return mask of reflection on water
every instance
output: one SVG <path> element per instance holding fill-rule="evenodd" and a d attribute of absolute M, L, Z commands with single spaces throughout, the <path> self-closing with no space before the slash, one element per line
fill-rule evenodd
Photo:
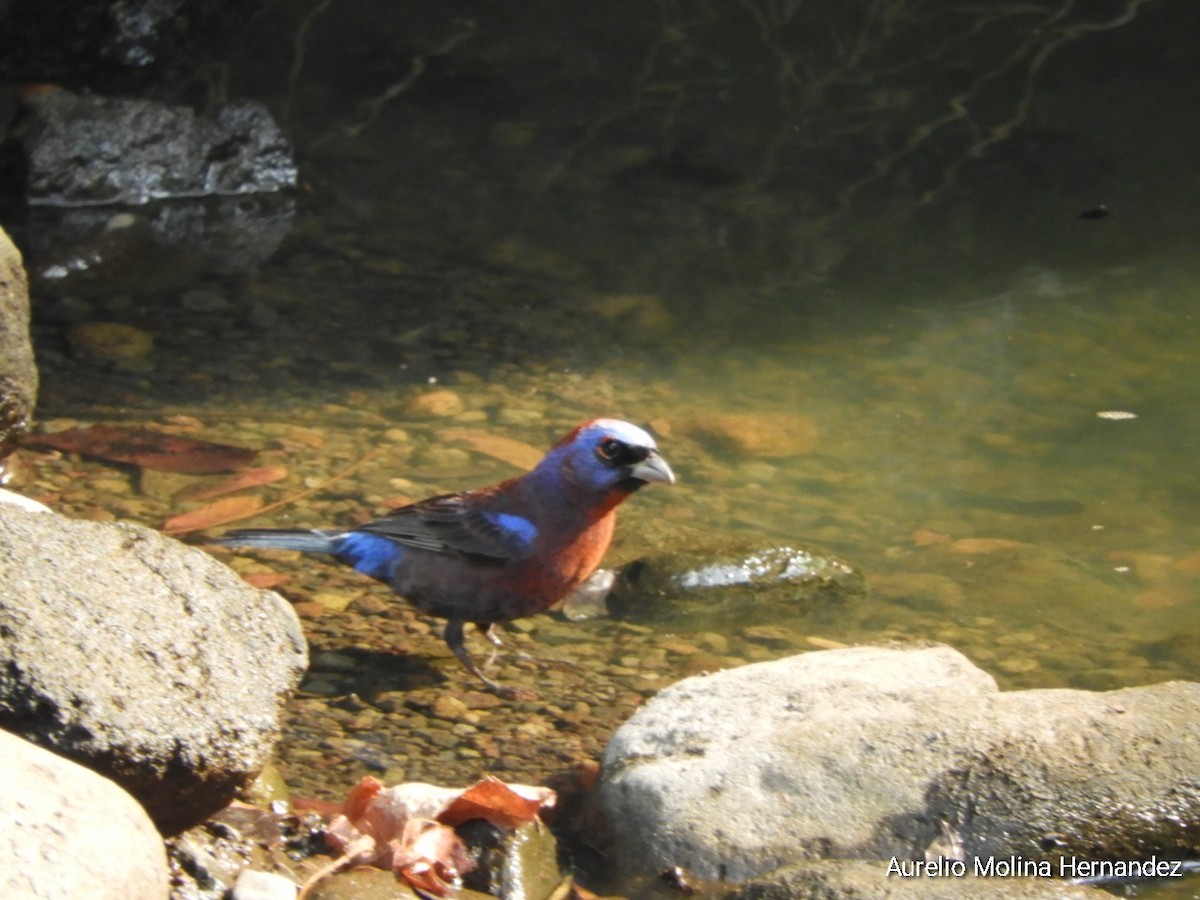
<path fill-rule="evenodd" d="M 871 594 L 812 623 L 787 610 L 748 610 L 747 625 L 778 625 L 770 642 L 697 630 L 651 646 L 618 625 L 535 625 L 538 638 L 587 661 L 586 642 L 618 648 L 604 665 L 644 693 L 705 665 L 776 656 L 817 646 L 901 637 L 948 641 L 1011 686 L 1114 687 L 1196 676 L 1200 650 L 1200 490 L 1195 473 L 1198 261 L 1190 254 L 1197 187 L 1188 125 L 1200 91 L 1180 36 L 1197 13 L 1188 3 L 1106 3 L 1062 20 L 1033 2 L 982 25 L 986 56 L 963 20 L 864 23 L 845 4 L 812 46 L 806 4 L 745 0 L 734 13 L 717 4 L 590 5 L 522 4 L 519 18 L 480 3 L 469 26 L 434 4 L 381 5 L 282 5 L 247 35 L 230 82 L 276 106 L 297 139 L 309 188 L 283 248 L 252 279 L 205 279 L 148 293 L 122 289 L 38 300 L 44 418 L 195 420 L 205 436 L 263 446 L 292 466 L 291 482 L 270 500 L 316 484 L 373 449 L 374 458 L 270 522 L 349 523 L 405 499 L 499 479 L 514 470 L 446 432 L 498 433 L 542 447 L 565 426 L 590 415 L 615 414 L 654 426 L 682 485 L 638 499 L 625 514 L 615 560 L 727 538 L 824 544 L 863 569 Z M 94 319 L 125 323 L 154 336 L 152 352 L 100 365 L 69 343 L 72 324 Z M 172 491 L 126 484 L 117 512 L 156 525 L 172 511 Z M 86 467 L 59 496 L 97 515 L 115 475 Z M 364 710 L 342 710 L 363 734 L 342 779 L 396 738 Z M 636 701 L 603 695 L 555 714 L 584 720 L 603 705 L 610 725 Z M 353 624 L 354 607 L 325 651 L 379 639 L 377 621 Z M 410 405 L 434 383 L 462 401 L 441 419 Z M 365 592 L 363 583 L 323 570 L 293 591 Z M 290 42 L 267 41 L 268 26 L 307 37 L 302 61 Z M 595 734 L 566 754 L 595 754 Z"/>

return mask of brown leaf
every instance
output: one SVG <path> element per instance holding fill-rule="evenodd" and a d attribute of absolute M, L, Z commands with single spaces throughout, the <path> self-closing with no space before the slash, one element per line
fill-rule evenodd
<path fill-rule="evenodd" d="M 96 425 L 83 429 L 72 429 L 52 434 L 33 435 L 25 441 L 29 445 L 95 457 L 114 462 L 132 464 L 147 468 L 191 474 L 208 474 L 231 470 L 249 463 L 256 454 L 254 450 L 143 429 L 109 425 Z"/>
<path fill-rule="evenodd" d="M 260 497 L 252 495 L 240 495 L 221 499 L 170 519 L 163 525 L 163 531 L 168 534 L 177 534 L 200 530 L 225 524 L 245 518 L 254 514 L 262 508 L 263 502 Z"/>
<path fill-rule="evenodd" d="M 542 451 L 525 442 L 497 435 L 463 429 L 448 429 L 438 433 L 439 439 L 443 441 L 464 444 L 474 451 L 501 461 L 520 469 L 527 470 L 534 468 L 544 455 Z"/>
<path fill-rule="evenodd" d="M 286 466 L 266 466 L 243 469 L 236 473 L 211 483 L 199 484 L 184 490 L 178 496 L 183 499 L 194 500 L 203 500 L 210 499 L 240 490 L 274 482 L 286 478 L 290 472 Z"/>
<path fill-rule="evenodd" d="M 536 818 L 541 807 L 553 805 L 555 793 L 548 788 L 533 788 L 522 786 L 512 786 L 492 777 L 486 777 L 465 791 L 436 818 L 447 825 L 457 825 L 472 819 L 483 819 L 501 830 L 513 830 L 519 826 Z"/>
<path fill-rule="evenodd" d="M 291 580 L 290 576 L 284 573 L 276 572 L 253 572 L 243 574 L 243 580 L 252 586 L 260 589 L 271 590 L 281 586 Z"/>

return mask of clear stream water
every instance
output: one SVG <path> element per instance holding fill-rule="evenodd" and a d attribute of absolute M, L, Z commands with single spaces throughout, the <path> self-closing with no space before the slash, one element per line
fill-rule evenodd
<path fill-rule="evenodd" d="M 910 637 L 949 641 L 1008 686 L 1108 688 L 1196 676 L 1200 660 L 1200 480 L 1196 473 L 1200 258 L 1196 258 L 1200 70 L 1193 44 L 1200 13 L 1188 0 L 941 7 L 921 3 L 616 2 L 269 4 L 211 70 L 212 90 L 267 102 L 296 140 L 304 183 L 293 227 L 277 252 L 250 276 L 164 273 L 146 261 L 146 280 L 96 287 L 83 298 L 92 317 L 134 325 L 156 339 L 149 358 L 103 367 L 72 353 L 63 317 L 40 299 L 37 331 L 44 372 L 42 418 L 149 421 L 192 415 L 211 437 L 244 438 L 265 421 L 304 426 L 308 453 L 295 475 L 312 485 L 374 446 L 380 454 L 310 506 L 271 518 L 274 523 L 376 511 L 392 499 L 487 482 L 513 471 L 489 457 L 439 447 L 437 428 L 463 426 L 543 446 L 574 419 L 612 413 L 655 425 L 682 484 L 638 495 L 625 518 L 616 556 L 708 538 L 823 544 L 865 571 L 872 593 L 856 607 L 808 622 L 789 609 L 755 609 L 749 618 L 783 628 L 774 656 L 828 642 Z M 697 424 L 733 413 L 749 433 L 794 428 L 795 451 L 715 440 Z M 467 413 L 435 428 L 411 419 L 407 398 L 436 387 L 456 391 Z M 127 501 L 150 520 L 170 510 Z"/>

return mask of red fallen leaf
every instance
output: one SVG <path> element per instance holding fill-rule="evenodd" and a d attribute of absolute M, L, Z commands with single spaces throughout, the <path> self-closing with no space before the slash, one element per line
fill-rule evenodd
<path fill-rule="evenodd" d="M 339 811 L 351 821 L 360 820 L 384 788 L 382 782 L 370 776 L 364 776 L 351 790 Z"/>
<path fill-rule="evenodd" d="M 483 819 L 500 829 L 511 830 L 536 818 L 540 809 L 553 804 L 555 792 L 548 788 L 533 788 L 526 786 L 511 786 L 493 777 L 487 776 L 461 794 L 437 817 L 440 822 L 450 825 L 457 825 L 472 819 Z"/>
<path fill-rule="evenodd" d="M 26 439 L 27 445 L 86 455 L 114 462 L 132 464 L 147 468 L 191 474 L 210 474 L 234 469 L 251 462 L 258 451 L 149 430 L 109 425 L 95 425 L 85 429 L 72 429 L 52 434 L 33 435 Z"/>
<path fill-rule="evenodd" d="M 271 590 L 284 584 L 291 580 L 290 576 L 284 573 L 270 572 L 255 572 L 251 573 L 246 573 L 242 576 L 244 581 L 254 587 L 265 590 Z"/>
<path fill-rule="evenodd" d="M 266 466 L 262 467 L 244 469 L 232 475 L 212 483 L 196 485 L 181 492 L 179 496 L 184 499 L 195 500 L 211 499 L 225 494 L 282 480 L 288 476 L 289 470 L 284 466 Z"/>
<path fill-rule="evenodd" d="M 263 502 L 260 497 L 252 495 L 241 495 L 221 499 L 170 519 L 163 525 L 163 532 L 167 534 L 177 534 L 200 530 L 225 524 L 248 517 L 262 508 Z"/>

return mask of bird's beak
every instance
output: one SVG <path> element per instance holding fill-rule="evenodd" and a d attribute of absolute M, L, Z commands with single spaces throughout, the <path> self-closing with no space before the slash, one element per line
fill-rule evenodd
<path fill-rule="evenodd" d="M 646 482 L 660 482 L 670 484 L 676 484 L 676 476 L 663 458 L 653 451 L 643 460 L 629 468 L 630 477 Z"/>

